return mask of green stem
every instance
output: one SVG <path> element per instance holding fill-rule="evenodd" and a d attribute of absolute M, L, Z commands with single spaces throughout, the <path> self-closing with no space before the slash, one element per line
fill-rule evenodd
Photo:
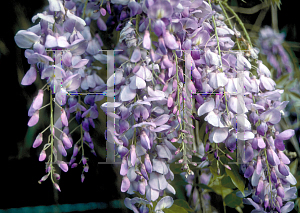
<path fill-rule="evenodd" d="M 82 152 L 82 156 L 84 156 L 84 152 L 83 143 L 83 133 L 82 124 L 80 124 L 81 136 L 81 140 Z"/>
<path fill-rule="evenodd" d="M 215 34 L 217 41 L 218 52 L 220 57 L 221 70 L 223 73 L 222 64 L 221 53 L 219 41 L 218 35 L 216 27 L 215 17 L 213 15 L 212 18 L 213 21 Z M 209 0 L 210 7 L 212 8 L 211 3 L 211 1 Z"/>
<path fill-rule="evenodd" d="M 269 181 L 270 187 L 271 199 L 269 199 L 272 203 L 273 201 L 272 191 L 272 187 L 271 176 L 270 169 L 267 157 L 266 149 L 265 148 L 264 153 L 266 160 L 267 167 L 268 171 Z"/>
<path fill-rule="evenodd" d="M 84 5 L 82 17 L 80 18 L 84 19 L 86 8 L 88 1 L 89 0 L 86 0 Z"/>
<path fill-rule="evenodd" d="M 179 76 L 178 71 L 179 73 L 178 68 L 178 63 L 177 56 L 174 50 L 173 49 L 173 53 L 175 57 L 176 69 L 177 86 L 177 104 L 178 108 L 177 110 L 179 113 L 179 118 L 180 116 L 180 93 L 178 88 L 179 84 Z M 182 129 L 182 125 L 180 121 L 180 129 Z"/>
<path fill-rule="evenodd" d="M 234 11 L 227 3 L 228 2 L 223 2 L 223 3 L 226 8 L 227 9 L 234 15 L 242 29 L 243 29 L 243 31 L 248 41 L 250 46 L 252 47 L 252 43 L 248 33 L 242 21 L 239 17 Z"/>
<path fill-rule="evenodd" d="M 51 179 L 54 184 L 53 175 L 53 146 L 54 136 L 53 132 L 54 128 L 53 119 L 53 102 L 52 91 L 50 87 L 49 86 L 50 94 L 50 130 L 51 132 L 50 137 L 51 137 L 50 141 L 51 147 L 50 164 L 51 170 L 50 169 L 51 175 Z"/>
<path fill-rule="evenodd" d="M 83 135 L 82 122 L 80 125 L 81 139 L 80 137 L 81 142 L 82 152 L 82 156 L 84 156 L 84 152 L 83 141 Z M 78 98 L 78 103 L 81 104 L 82 104 L 80 98 L 80 94 Z"/>
<path fill-rule="evenodd" d="M 47 104 L 43 106 L 38 110 L 40 110 L 50 105 L 50 103 Z"/>

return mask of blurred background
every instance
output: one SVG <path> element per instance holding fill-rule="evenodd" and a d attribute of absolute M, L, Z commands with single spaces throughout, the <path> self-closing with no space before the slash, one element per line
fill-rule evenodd
<path fill-rule="evenodd" d="M 121 212 L 131 212 L 124 207 L 123 201 L 126 195 L 120 192 L 120 183 L 119 166 L 100 164 L 97 161 L 105 161 L 105 140 L 103 134 L 106 127 L 105 120 L 99 119 L 96 123 L 96 129 L 90 131 L 98 158 L 89 153 L 89 149 L 85 152 L 89 160 L 89 172 L 85 174 L 85 180 L 82 184 L 80 178 L 82 170 L 81 165 L 76 168 L 70 170 L 66 173 L 62 172 L 59 184 L 62 191 L 54 190 L 50 179 L 38 185 L 38 181 L 45 173 L 45 164 L 37 160 L 42 147 L 32 148 L 32 144 L 37 134 L 49 125 L 48 108 L 44 109 L 37 126 L 28 128 L 28 110 L 37 92 L 45 83 L 40 80 L 29 86 L 22 86 L 20 83 L 24 75 L 30 67 L 24 55 L 24 49 L 20 49 L 14 42 L 14 36 L 20 30 L 25 30 L 34 25 L 30 20 L 34 15 L 43 11 L 43 7 L 48 4 L 48 0 L 33 0 L 29 1 L 15 0 L 1 1 L 1 6 L 0 61 L 2 76 L 1 90 L 2 94 L 1 104 L 2 108 L 1 155 L 3 167 L 1 172 L 2 194 L 0 205 L 0 212 Z M 270 7 L 270 1 L 248 0 L 232 0 L 228 2 L 241 18 L 255 46 L 255 41 L 258 37 L 259 30 L 264 26 L 269 25 L 276 31 L 285 34 L 284 46 L 292 60 L 295 70 L 299 68 L 298 60 L 300 56 L 299 12 L 296 3 L 292 1 L 281 1 L 280 10 Z M 294 140 L 287 143 L 287 149 L 291 152 L 297 152 L 296 148 L 299 144 L 299 125 L 297 113 L 297 107 L 289 106 L 289 123 L 285 122 L 286 127 L 293 127 L 296 132 Z M 295 176 L 299 182 L 298 163 L 297 161 Z M 250 212 L 252 207 L 245 205 L 244 212 Z M 99 118 L 105 116 L 99 107 Z M 293 93 L 296 102 L 300 97 Z M 45 104 L 49 97 L 45 95 L 44 100 Z M 73 153 L 69 149 L 68 157 Z M 217 209 L 223 213 L 223 207 Z M 233 210 L 227 206 L 228 211 Z M 286 81 L 284 85 L 290 82 Z"/>

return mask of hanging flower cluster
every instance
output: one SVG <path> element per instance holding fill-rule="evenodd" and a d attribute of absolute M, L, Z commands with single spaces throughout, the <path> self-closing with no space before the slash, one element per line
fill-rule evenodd
<path fill-rule="evenodd" d="M 105 136 L 113 139 L 119 155 L 122 160 L 120 171 L 122 177 L 121 192 L 139 195 L 131 199 L 127 197 L 124 202 L 126 207 L 136 212 L 162 212 L 173 205 L 173 197 L 164 195 L 177 193 L 172 185 L 174 177 L 170 164 L 175 162 L 180 165 L 185 178 L 193 179 L 194 173 L 189 165 L 202 167 L 207 158 L 208 152 L 214 152 L 214 156 L 217 161 L 217 172 L 219 176 L 219 164 L 231 171 L 230 166 L 222 162 L 220 157 L 224 154 L 227 158 L 233 159 L 220 148 L 222 143 L 229 152 L 239 151 L 242 162 L 240 166 L 241 174 L 250 181 L 244 194 L 244 203 L 255 206 L 253 212 L 290 212 L 293 208 L 296 188 L 289 185 L 296 185 L 296 180 L 289 170 L 290 161 L 283 152 L 285 148 L 284 141 L 289 139 L 294 135 L 294 131 L 289 129 L 279 133 L 273 126 L 281 121 L 281 114 L 288 102 L 280 102 L 280 96 L 283 90 L 275 89 L 276 83 L 272 80 L 270 71 L 258 58 L 257 49 L 252 47 L 251 42 L 242 38 L 247 51 L 241 51 L 240 43 L 233 41 L 231 37 L 236 36 L 240 42 L 241 34 L 234 28 L 229 27 L 225 24 L 220 5 L 215 5 L 208 1 L 172 0 L 146 0 L 138 2 L 134 0 L 112 0 L 113 8 L 108 2 L 89 1 L 91 2 L 49 0 L 49 9 L 33 17 L 33 21 L 40 17 L 41 23 L 25 31 L 20 30 L 14 38 L 20 48 L 27 48 L 25 55 L 31 67 L 22 80 L 23 85 L 33 84 L 38 69 L 42 79 L 46 79 L 50 89 L 51 125 L 50 142 L 46 143 L 39 160 L 46 159 L 46 149 L 51 147 L 48 164 L 47 173 L 41 181 L 45 180 L 50 174 L 55 176 L 53 163 L 57 163 L 64 172 L 68 170 L 67 164 L 52 158 L 56 156 L 56 150 L 53 144 L 55 128 L 61 132 L 61 139 L 57 138 L 59 151 L 65 156 L 68 148 L 74 147 L 70 164 L 72 168 L 76 166 L 75 159 L 84 142 L 93 150 L 93 145 L 88 126 L 95 128 L 93 120 L 98 117 L 97 103 L 103 96 L 86 96 L 83 103 L 79 97 L 66 96 L 67 92 L 103 92 L 113 97 L 115 101 L 102 104 L 101 109 L 116 122 L 108 121 Z M 115 71 L 105 84 L 97 74 L 98 68 L 92 65 L 95 60 L 105 63 L 105 55 L 101 53 L 102 40 L 97 33 L 92 39 L 89 24 L 96 19 L 99 30 L 117 29 L 121 34 L 114 50 L 123 50 L 117 52 L 115 59 Z M 43 90 L 41 88 L 29 111 L 29 126 L 36 125 L 43 100 Z M 68 126 L 69 113 L 76 113 L 75 117 L 80 127 L 82 138 L 73 145 Z M 199 120 L 204 120 L 206 126 L 205 131 L 209 136 L 207 141 L 196 141 L 193 136 L 195 124 Z M 52 114 L 53 110 L 52 101 L 62 108 L 61 126 L 54 124 Z M 62 67 L 54 65 L 54 55 L 47 53 L 47 50 L 62 50 Z M 38 135 L 32 147 L 38 147 L 42 142 L 42 132 Z M 84 165 L 84 172 L 88 171 L 87 160 L 82 151 L 81 161 Z M 211 176 L 203 173 L 201 183 L 208 184 Z M 191 160 L 193 155 L 200 157 L 203 162 L 199 165 Z M 110 15 L 106 23 L 102 19 L 107 10 Z M 197 208 L 197 194 L 193 189 L 193 200 Z M 187 194 L 191 197 L 192 187 L 186 186 Z M 51 96 L 55 91 L 55 101 Z M 239 49 L 234 51 L 236 43 Z M 106 10 L 101 6 L 106 3 Z M 60 187 L 54 182 L 56 189 Z"/>
<path fill-rule="evenodd" d="M 258 42 L 261 48 L 263 54 L 267 56 L 268 61 L 276 71 L 277 73 L 277 78 L 281 76 L 282 74 L 282 68 L 288 72 L 289 73 L 291 73 L 293 69 L 292 64 L 289 58 L 287 53 L 282 45 L 283 41 L 284 41 L 285 35 L 282 33 L 276 33 L 271 27 L 267 26 L 266 26 L 260 30 Z"/>
<path fill-rule="evenodd" d="M 102 100 L 104 96 L 98 95 L 89 95 L 85 96 L 84 100 L 80 100 L 80 95 L 72 95 L 84 92 L 96 92 L 100 93 L 106 90 L 106 85 L 102 79 L 96 74 L 100 67 L 92 66 L 91 63 L 96 60 L 91 56 L 96 56 L 103 44 L 99 37 L 91 41 L 91 34 L 89 28 L 84 20 L 77 16 L 80 11 L 72 1 L 66 1 L 64 5 L 59 1 L 49 0 L 49 4 L 43 13 L 39 13 L 32 18 L 33 23 L 40 18 L 40 22 L 27 30 L 19 30 L 15 36 L 15 41 L 18 46 L 25 49 L 25 55 L 31 67 L 27 72 L 21 82 L 22 85 L 30 85 L 36 80 L 38 73 L 41 79 L 45 79 L 48 83 L 41 89 L 40 89 L 31 106 L 28 113 L 29 119 L 28 126 L 32 126 L 36 125 L 39 119 L 39 111 L 50 104 L 50 125 L 38 135 L 32 146 L 36 148 L 42 144 L 43 140 L 43 133 L 50 127 L 50 134 L 39 157 L 39 161 L 43 161 L 47 158 L 46 150 L 50 148 L 50 152 L 46 166 L 46 174 L 39 182 L 44 181 L 50 176 L 55 187 L 60 190 L 58 184 L 53 180 L 53 176 L 59 179 L 59 174 L 55 173 L 55 164 L 59 166 L 64 172 L 68 172 L 68 166 L 66 162 L 58 160 L 57 155 L 57 149 L 63 157 L 67 155 L 67 150 L 74 146 L 73 155 L 69 163 L 72 169 L 78 165 L 75 162 L 78 151 L 82 148 L 82 156 L 80 161 L 84 166 L 83 172 L 88 172 L 89 167 L 83 151 L 83 144 L 85 144 L 90 148 L 92 153 L 95 154 L 94 147 L 89 131 L 90 126 L 95 128 L 94 119 L 98 118 L 98 110 L 95 102 Z M 81 138 L 74 144 L 71 134 L 80 126 Z M 50 103 L 43 106 L 43 98 L 45 89 L 50 90 Z M 54 120 L 54 104 L 60 109 L 61 113 L 60 117 Z M 78 125 L 74 130 L 69 131 L 69 123 L 76 118 Z M 92 14 L 92 19 L 100 19 L 100 12 Z M 84 173 L 82 173 L 81 180 L 84 181 Z M 57 146 L 54 146 L 54 140 L 57 140 Z M 70 118 L 72 112 L 74 117 Z M 54 134 L 57 130 L 59 134 Z"/>

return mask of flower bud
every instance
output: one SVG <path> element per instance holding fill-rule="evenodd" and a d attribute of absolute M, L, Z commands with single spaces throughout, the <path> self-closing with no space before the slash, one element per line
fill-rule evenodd
<path fill-rule="evenodd" d="M 230 170 L 231 170 L 231 167 L 229 165 L 225 164 L 224 163 L 224 167 Z"/>
<path fill-rule="evenodd" d="M 67 156 L 67 153 L 61 141 L 62 140 L 58 140 L 58 149 L 63 156 Z"/>
<path fill-rule="evenodd" d="M 277 194 L 282 198 L 284 198 L 285 194 L 284 192 L 284 188 L 283 188 L 281 183 L 279 183 L 277 189 Z"/>
<path fill-rule="evenodd" d="M 101 7 L 100 10 L 101 15 L 104 16 L 106 15 L 106 10 L 105 9 Z"/>
<path fill-rule="evenodd" d="M 83 156 L 82 159 L 82 163 L 85 165 L 87 162 L 87 158 Z"/>
<path fill-rule="evenodd" d="M 277 178 L 276 174 L 275 169 L 276 168 L 272 167 L 271 172 L 271 180 L 273 183 L 277 183 Z"/>
<path fill-rule="evenodd" d="M 64 133 L 62 133 L 62 137 L 63 143 L 66 149 L 68 149 L 72 147 L 72 144 L 70 140 L 66 134 Z"/>
<path fill-rule="evenodd" d="M 148 173 L 152 173 L 152 164 L 150 160 L 150 158 L 147 152 L 145 155 L 144 165 L 145 164 L 146 169 Z"/>
<path fill-rule="evenodd" d="M 262 122 L 257 128 L 258 135 L 259 134 L 262 136 L 264 136 L 268 128 L 267 124 L 264 122 Z"/>
<path fill-rule="evenodd" d="M 37 96 L 35 98 L 32 104 L 33 109 L 37 110 L 40 109 L 43 103 L 43 95 L 44 91 L 41 89 L 40 89 Z"/>
<path fill-rule="evenodd" d="M 54 187 L 59 191 L 61 192 L 59 185 L 57 183 L 53 183 Z"/>
<path fill-rule="evenodd" d="M 43 138 L 42 133 L 39 133 L 35 140 L 33 144 L 33 148 L 36 148 L 41 145 L 41 144 L 43 140 Z"/>
<path fill-rule="evenodd" d="M 279 196 L 277 196 L 276 199 L 278 202 L 280 207 L 282 207 L 283 203 L 282 198 Z"/>
<path fill-rule="evenodd" d="M 28 122 L 27 126 L 28 125 L 30 127 L 34 126 L 35 125 L 36 125 L 39 120 L 39 110 L 36 110 Z"/>
<path fill-rule="evenodd" d="M 244 175 L 245 178 L 249 178 L 253 175 L 254 169 L 253 165 L 251 164 L 253 163 L 250 163 L 245 172 Z"/>
<path fill-rule="evenodd" d="M 46 157 L 46 153 L 45 150 L 42 150 L 39 156 L 39 161 L 44 161 Z"/>
<path fill-rule="evenodd" d="M 68 170 L 68 165 L 63 161 L 57 161 L 58 165 L 61 169 L 62 170 L 65 172 L 69 171 Z"/>
<path fill-rule="evenodd" d="M 269 201 L 268 194 L 266 194 L 265 197 L 264 202 L 264 206 L 266 210 L 269 205 Z"/>
<path fill-rule="evenodd" d="M 74 168 L 78 166 L 78 164 L 77 163 L 73 163 L 71 166 L 71 168 Z"/>
<path fill-rule="evenodd" d="M 46 166 L 46 171 L 45 172 L 47 173 L 51 171 L 51 166 Z"/>
<path fill-rule="evenodd" d="M 87 164 L 84 168 L 84 172 L 88 172 L 89 168 L 89 166 Z"/>
<path fill-rule="evenodd" d="M 40 184 L 42 184 L 40 183 L 44 181 L 48 178 L 49 174 L 48 174 L 46 175 L 45 175 L 37 182 Z"/>
<path fill-rule="evenodd" d="M 226 157 L 232 160 L 234 159 L 228 154 L 225 154 Z"/>
<path fill-rule="evenodd" d="M 262 167 L 261 158 L 259 155 L 257 159 L 256 169 L 256 173 L 259 175 L 261 172 Z"/>
<path fill-rule="evenodd" d="M 78 153 L 79 149 L 78 145 L 76 143 L 73 150 L 73 157 L 76 157 Z"/>
<path fill-rule="evenodd" d="M 136 151 L 135 145 L 131 145 L 130 153 L 130 157 L 131 165 L 134 166 L 135 166 L 136 159 L 137 157 L 136 153 L 135 149 Z"/>
<path fill-rule="evenodd" d="M 122 176 L 127 175 L 128 169 L 128 164 L 127 157 L 124 156 L 122 159 L 121 167 L 120 172 L 120 173 Z"/>
<path fill-rule="evenodd" d="M 178 140 L 178 138 L 173 138 L 172 137 L 171 142 L 177 142 Z"/>
<path fill-rule="evenodd" d="M 149 180 L 145 165 L 142 163 L 141 164 L 141 173 L 146 180 Z"/>
<path fill-rule="evenodd" d="M 64 126 L 68 126 L 68 121 L 67 116 L 65 110 L 61 109 L 61 119 L 62 123 Z"/>
<path fill-rule="evenodd" d="M 144 48 L 149 50 L 151 47 L 151 41 L 150 34 L 148 30 L 145 30 L 143 41 L 143 46 Z"/>
<path fill-rule="evenodd" d="M 85 175 L 83 174 L 81 174 L 81 181 L 83 184 L 85 177 Z"/>
<path fill-rule="evenodd" d="M 255 195 L 259 195 L 261 192 L 264 186 L 263 177 L 260 177 L 257 188 L 256 187 L 256 191 Z"/>
<path fill-rule="evenodd" d="M 275 202 L 275 207 L 278 212 L 281 212 L 280 205 L 278 201 Z"/>
<path fill-rule="evenodd" d="M 60 175 L 56 173 L 53 173 L 54 177 L 58 180 L 60 179 Z"/>

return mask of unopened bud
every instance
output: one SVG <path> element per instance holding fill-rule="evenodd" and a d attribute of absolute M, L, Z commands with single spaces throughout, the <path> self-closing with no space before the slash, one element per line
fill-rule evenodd
<path fill-rule="evenodd" d="M 228 154 L 225 154 L 226 157 L 232 160 L 234 159 Z"/>
<path fill-rule="evenodd" d="M 84 172 L 88 172 L 89 168 L 89 166 L 87 164 L 84 168 Z"/>
<path fill-rule="evenodd" d="M 73 163 L 71 166 L 71 168 L 74 168 L 78 166 L 78 164 L 77 163 Z"/>
<path fill-rule="evenodd" d="M 56 173 L 53 174 L 56 179 L 59 180 L 60 179 L 60 175 Z"/>
<path fill-rule="evenodd" d="M 82 157 L 82 163 L 85 165 L 87 162 L 87 158 L 86 157 Z"/>
<path fill-rule="evenodd" d="M 57 183 L 53 183 L 54 187 L 59 191 L 61 192 L 59 185 Z"/>
<path fill-rule="evenodd" d="M 81 182 L 83 183 L 85 178 L 84 174 L 81 174 Z"/>
<path fill-rule="evenodd" d="M 37 182 L 40 184 L 42 184 L 40 183 L 44 181 L 48 178 L 49 174 L 48 174 L 46 175 L 45 175 Z"/>
<path fill-rule="evenodd" d="M 171 139 L 171 142 L 177 142 L 178 140 L 178 138 L 175 138 Z"/>
<path fill-rule="evenodd" d="M 42 133 L 39 133 L 35 140 L 33 144 L 33 148 L 36 148 L 41 145 L 41 144 L 43 140 L 43 138 Z"/>
<path fill-rule="evenodd" d="M 230 165 L 224 164 L 224 167 L 230 170 L 232 169 L 228 166 Z"/>
<path fill-rule="evenodd" d="M 42 150 L 42 151 L 39 156 L 39 161 L 44 161 L 46 157 L 46 153 L 45 150 Z"/>

